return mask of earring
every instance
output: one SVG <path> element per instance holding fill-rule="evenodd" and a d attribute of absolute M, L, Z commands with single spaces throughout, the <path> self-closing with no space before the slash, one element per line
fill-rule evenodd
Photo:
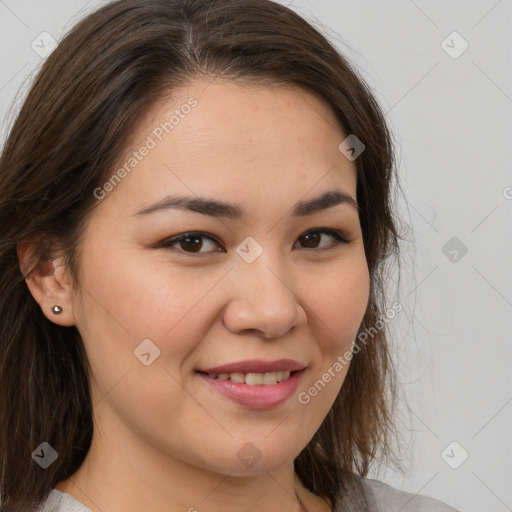
<path fill-rule="evenodd" d="M 52 308 L 53 313 L 56 314 L 60 314 L 62 312 L 62 308 L 60 306 L 56 305 Z"/>

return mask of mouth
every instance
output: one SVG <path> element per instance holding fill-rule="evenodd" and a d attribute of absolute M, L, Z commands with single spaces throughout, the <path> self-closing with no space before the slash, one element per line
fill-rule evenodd
<path fill-rule="evenodd" d="M 295 392 L 306 369 L 292 371 L 288 370 L 281 370 L 263 373 L 224 373 L 218 374 L 197 370 L 196 374 L 210 389 L 239 406 L 254 410 L 272 409 L 288 401 Z"/>

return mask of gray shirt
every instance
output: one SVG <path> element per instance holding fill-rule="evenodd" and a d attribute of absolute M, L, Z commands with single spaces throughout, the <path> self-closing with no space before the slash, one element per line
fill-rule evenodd
<path fill-rule="evenodd" d="M 438 500 L 425 496 L 401 491 L 389 485 L 374 479 L 362 479 L 374 503 L 371 512 L 459 512 L 458 510 Z M 82 504 L 70 495 L 53 489 L 50 493 L 47 499 L 39 510 L 39 512 L 91 512 L 89 508 Z M 337 508 L 334 512 L 340 512 Z"/>

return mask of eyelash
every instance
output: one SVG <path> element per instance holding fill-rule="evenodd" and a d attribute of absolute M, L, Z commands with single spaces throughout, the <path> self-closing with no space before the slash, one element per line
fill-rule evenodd
<path fill-rule="evenodd" d="M 197 253 L 185 251 L 181 249 L 173 248 L 172 246 L 188 238 L 206 238 L 219 245 L 218 240 L 204 232 L 189 232 L 173 237 L 162 242 L 155 247 L 159 248 L 163 248 L 171 250 L 176 250 L 182 254 L 195 255 L 207 254 L 213 252 L 222 252 L 220 251 L 213 251 L 199 252 Z M 305 248 L 306 251 L 312 251 L 317 252 L 336 248 L 343 244 L 348 244 L 350 241 L 342 236 L 339 231 L 331 229 L 322 229 L 318 228 L 307 231 L 300 236 L 299 239 L 303 236 L 310 234 L 318 234 L 325 233 L 331 236 L 335 239 L 334 245 L 330 247 L 317 249 L 315 248 Z"/>

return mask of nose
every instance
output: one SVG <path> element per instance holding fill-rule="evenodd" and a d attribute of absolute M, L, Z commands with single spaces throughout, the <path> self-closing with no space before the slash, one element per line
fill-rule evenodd
<path fill-rule="evenodd" d="M 224 311 L 223 321 L 226 328 L 234 333 L 253 332 L 266 338 L 275 338 L 285 335 L 289 330 L 307 324 L 307 315 L 301 304 L 301 299 L 295 295 L 296 279 L 292 279 L 289 273 L 278 263 L 276 258 L 270 258 L 270 251 L 266 251 L 250 264 L 240 258 L 230 273 L 232 295 Z"/>

